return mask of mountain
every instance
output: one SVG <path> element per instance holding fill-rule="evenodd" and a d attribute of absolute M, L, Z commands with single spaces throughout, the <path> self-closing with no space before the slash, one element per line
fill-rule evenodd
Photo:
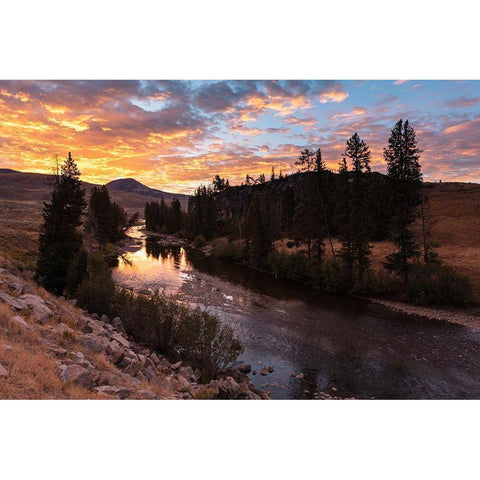
<path fill-rule="evenodd" d="M 23 203 L 40 209 L 43 205 L 43 201 L 50 199 L 52 176 L 47 174 L 20 172 L 9 169 L 0 169 L 0 201 L 4 206 L 6 202 Z M 162 197 L 168 202 L 174 198 L 178 198 L 183 208 L 187 209 L 188 199 L 187 195 L 165 192 L 148 187 L 133 179 L 119 179 L 107 184 L 113 200 L 130 212 L 138 211 L 142 216 L 145 203 L 157 200 Z M 91 189 L 97 185 L 87 182 L 82 182 L 88 198 Z"/>
<path fill-rule="evenodd" d="M 171 193 L 152 188 L 147 186 L 132 178 L 114 180 L 106 184 L 106 185 L 110 191 L 125 192 L 148 197 L 159 199 L 163 197 L 166 202 L 169 202 L 176 198 L 179 200 L 183 208 L 186 208 L 188 201 L 188 195 Z"/>

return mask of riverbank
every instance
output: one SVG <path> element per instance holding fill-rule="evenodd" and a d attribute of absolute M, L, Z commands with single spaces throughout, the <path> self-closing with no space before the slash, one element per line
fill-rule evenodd
<path fill-rule="evenodd" d="M 409 304 L 397 301 L 366 297 L 358 297 L 363 298 L 373 303 L 382 305 L 390 309 L 390 310 L 412 315 L 418 316 L 432 320 L 443 321 L 456 324 L 461 325 L 480 330 L 480 313 L 478 308 L 471 308 L 467 310 L 451 309 L 440 309 L 423 306 Z"/>
<path fill-rule="evenodd" d="M 254 389 L 246 375 L 233 368 L 222 377 L 205 384 L 200 384 L 200 372 L 181 361 L 172 364 L 167 358 L 136 342 L 126 334 L 120 317 L 111 319 L 104 315 L 90 314 L 76 306 L 76 301 L 55 297 L 36 285 L 4 259 L 0 271 L 0 399 L 82 399 L 86 398 L 129 399 L 257 399 L 269 398 L 263 393 Z"/>
<path fill-rule="evenodd" d="M 353 296 L 351 297 L 360 298 L 373 303 L 382 305 L 392 311 L 399 312 L 409 315 L 413 315 L 436 321 L 443 321 L 456 324 L 461 325 L 480 330 L 480 311 L 478 307 L 469 307 L 465 309 L 447 308 L 434 308 L 420 305 L 410 304 L 402 301 L 371 297 Z M 213 248 L 211 243 L 201 247 L 196 246 L 194 242 L 179 238 L 173 235 L 161 234 L 140 229 L 141 235 L 159 237 L 159 245 L 167 247 L 170 246 L 176 246 L 187 247 L 200 252 L 207 257 L 211 256 Z M 130 247 L 140 248 L 138 240 L 132 243 Z"/>

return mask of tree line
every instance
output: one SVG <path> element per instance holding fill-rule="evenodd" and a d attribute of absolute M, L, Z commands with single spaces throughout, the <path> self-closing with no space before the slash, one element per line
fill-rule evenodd
<path fill-rule="evenodd" d="M 436 251 L 431 227 L 433 222 L 421 171 L 420 158 L 421 153 L 414 130 L 408 121 L 399 120 L 393 127 L 383 152 L 388 174 L 383 175 L 370 171 L 371 154 L 368 144 L 355 132 L 347 141 L 335 173 L 327 169 L 320 150 L 303 149 L 295 163 L 299 173 L 288 176 L 275 176 L 274 170 L 268 182 L 263 174 L 254 182 L 248 175 L 246 184 L 231 187 L 229 181 L 216 175 L 211 186 L 200 186 L 191 197 L 182 227 L 184 235 L 200 243 L 225 235 L 230 241 L 229 245 L 219 243 L 218 255 L 233 258 L 281 277 L 297 280 L 327 290 L 343 292 L 401 294 L 432 303 L 464 303 L 472 296 L 468 279 L 442 264 Z M 392 241 L 396 249 L 383 260 L 385 275 L 371 270 L 372 241 Z M 275 249 L 275 241 L 288 238 L 287 246 L 302 253 L 285 254 Z M 422 232 L 418 236 L 418 223 Z M 341 243 L 338 248 L 334 239 Z"/>
<path fill-rule="evenodd" d="M 97 242 L 100 249 L 104 250 L 108 243 L 113 243 L 124 237 L 127 231 L 138 220 L 138 214 L 129 216 L 123 208 L 111 199 L 108 189 L 105 185 L 92 188 L 88 204 L 85 198 L 85 190 L 80 179 L 81 174 L 70 152 L 65 161 L 55 172 L 50 201 L 44 202 L 43 215 L 43 222 L 40 230 L 38 255 L 35 272 L 35 280 L 47 290 L 58 295 L 66 294 L 75 295 L 87 275 L 88 262 L 87 248 L 80 230 L 81 225 Z"/>

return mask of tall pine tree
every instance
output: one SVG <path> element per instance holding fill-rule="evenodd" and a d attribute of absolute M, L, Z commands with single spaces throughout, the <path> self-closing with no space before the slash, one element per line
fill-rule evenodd
<path fill-rule="evenodd" d="M 35 276 L 37 282 L 51 292 L 60 296 L 70 282 L 69 278 L 82 276 L 70 268 L 73 260 L 81 256 L 82 244 L 82 238 L 77 229 L 82 223 L 82 215 L 85 208 L 85 193 L 80 180 L 80 172 L 70 153 L 61 168 L 61 173 L 56 173 L 50 202 L 44 202 L 43 219 L 39 241 L 39 254 L 36 267 Z M 83 261 L 78 263 L 83 266 Z"/>
<path fill-rule="evenodd" d="M 384 157 L 387 163 L 387 175 L 393 199 L 392 214 L 392 224 L 393 240 L 398 250 L 387 257 L 384 265 L 388 270 L 401 276 L 407 283 L 412 262 L 418 259 L 420 252 L 418 243 L 413 230 L 413 225 L 416 215 L 416 209 L 421 203 L 422 175 L 419 161 L 421 151 L 418 147 L 415 132 L 408 121 L 399 120 L 392 130 L 388 141 L 388 145 L 384 150 Z"/>

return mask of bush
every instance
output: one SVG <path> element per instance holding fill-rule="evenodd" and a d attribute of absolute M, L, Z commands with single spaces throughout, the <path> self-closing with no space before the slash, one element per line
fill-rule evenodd
<path fill-rule="evenodd" d="M 411 300 L 429 305 L 442 305 L 463 306 L 472 301 L 473 294 L 470 279 L 466 276 L 457 272 L 449 266 L 437 264 L 418 264 L 413 266 L 407 286 L 407 294 Z"/>
<path fill-rule="evenodd" d="M 243 349 L 230 326 L 222 325 L 216 317 L 199 309 L 191 310 L 164 296 L 156 294 L 149 296 L 137 295 L 132 292 L 122 289 L 116 293 L 114 301 L 114 315 L 119 315 L 128 334 L 137 340 L 166 355 L 172 359 L 185 359 L 194 368 L 200 369 L 202 373 L 202 381 L 207 382 L 216 376 L 234 362 Z"/>
<path fill-rule="evenodd" d="M 241 263 L 247 259 L 247 254 L 245 246 L 241 240 L 236 240 L 230 241 L 224 238 L 221 238 L 214 240 L 213 245 L 212 256 L 230 261 L 237 263 Z"/>
<path fill-rule="evenodd" d="M 103 256 L 99 251 L 88 256 L 87 265 L 87 274 L 78 288 L 77 295 L 78 305 L 90 312 L 111 314 L 112 303 L 115 292 L 115 285 L 112 278 L 110 269 L 104 260 Z"/>

